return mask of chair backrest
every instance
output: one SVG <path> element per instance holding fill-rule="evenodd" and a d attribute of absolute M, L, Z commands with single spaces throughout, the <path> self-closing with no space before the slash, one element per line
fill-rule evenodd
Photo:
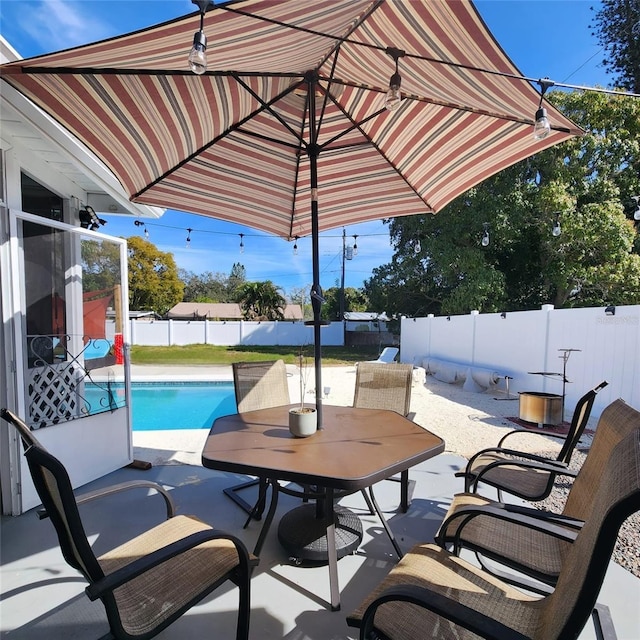
<path fill-rule="evenodd" d="M 393 363 L 400 349 L 393 347 L 385 347 L 379 356 L 377 362 L 389 363 Z"/>
<path fill-rule="evenodd" d="M 628 407 L 624 410 L 616 406 L 617 419 L 635 425 L 611 450 L 591 497 L 594 506 L 574 542 L 569 546 L 555 590 L 544 602 L 537 638 L 577 638 L 595 605 L 604 579 L 620 527 L 627 518 L 640 510 L 640 413 Z"/>
<path fill-rule="evenodd" d="M 25 423 L 9 410 L 1 409 L 0 416 L 16 428 L 22 440 L 31 476 L 40 499 L 56 531 L 63 556 L 70 565 L 82 573 L 90 583 L 101 578 L 104 574 L 93 552 L 81 521 L 69 476 L 63 464 L 42 446 Z"/>
<path fill-rule="evenodd" d="M 616 447 L 619 442 L 631 432 L 640 428 L 640 413 L 628 405 L 623 400 L 618 399 L 605 408 L 599 419 L 591 446 L 584 462 L 572 485 L 563 511 L 565 515 L 583 520 L 587 520 L 590 516 L 593 508 L 593 495 L 600 482 L 601 477 L 610 459 L 612 450 Z"/>
<path fill-rule="evenodd" d="M 589 391 L 577 401 L 565 442 L 557 458 L 560 461 L 569 464 L 574 451 L 587 425 L 597 393 L 602 389 L 608 385 L 608 381 L 604 381 Z"/>
<path fill-rule="evenodd" d="M 238 362 L 232 364 L 236 402 L 239 413 L 260 409 L 290 404 L 290 398 L 287 377 L 286 367 L 283 360 L 275 361 L 253 362 Z"/>
<path fill-rule="evenodd" d="M 386 364 L 361 362 L 357 368 L 354 400 L 353 407 L 358 408 L 381 409 L 393 410 L 405 417 L 409 412 L 410 408 L 413 368 L 412 364 Z"/>

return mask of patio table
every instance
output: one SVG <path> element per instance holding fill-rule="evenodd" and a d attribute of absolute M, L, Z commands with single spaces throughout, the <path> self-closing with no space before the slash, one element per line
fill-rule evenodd
<path fill-rule="evenodd" d="M 202 463 L 207 468 L 256 476 L 272 486 L 271 503 L 254 551 L 255 555 L 259 555 L 275 512 L 279 490 L 289 492 L 279 484 L 284 481 L 320 488 L 314 497 L 319 499 L 318 519 L 326 537 L 332 610 L 340 609 L 337 568 L 336 519 L 333 504 L 334 497 L 368 488 L 379 481 L 392 476 L 442 452 L 445 445 L 442 439 L 393 411 L 324 405 L 324 428 L 307 438 L 295 438 L 288 430 L 288 410 L 296 405 L 288 405 L 224 416 L 215 420 L 203 448 Z M 300 527 L 300 518 L 287 514 L 283 519 L 291 520 L 293 529 Z M 384 517 L 373 501 L 385 529 L 398 549 Z M 279 539 L 287 538 L 287 532 L 280 529 Z M 308 512 L 308 504 L 298 508 Z M 344 514 L 344 509 L 340 507 L 336 512 Z"/>

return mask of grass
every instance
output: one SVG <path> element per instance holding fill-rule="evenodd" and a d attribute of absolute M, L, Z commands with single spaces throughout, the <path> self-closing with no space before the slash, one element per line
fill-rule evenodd
<path fill-rule="evenodd" d="M 146 346 L 132 346 L 131 353 L 132 364 L 183 365 L 227 365 L 239 361 L 257 361 L 281 359 L 288 364 L 297 364 L 300 351 L 300 346 L 223 346 L 196 344 L 192 345 L 164 347 Z M 322 365 L 348 365 L 359 361 L 375 359 L 379 354 L 378 347 L 359 347 L 355 348 L 322 346 Z M 305 355 L 311 364 L 313 360 L 313 345 L 305 347 Z"/>

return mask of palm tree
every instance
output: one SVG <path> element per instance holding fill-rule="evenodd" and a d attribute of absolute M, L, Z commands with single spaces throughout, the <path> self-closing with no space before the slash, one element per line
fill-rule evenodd
<path fill-rule="evenodd" d="M 274 285 L 272 281 L 269 280 L 261 282 L 244 282 L 238 289 L 238 301 L 243 311 L 244 318 L 248 320 L 280 320 L 284 319 L 284 312 L 286 301 L 279 288 Z"/>

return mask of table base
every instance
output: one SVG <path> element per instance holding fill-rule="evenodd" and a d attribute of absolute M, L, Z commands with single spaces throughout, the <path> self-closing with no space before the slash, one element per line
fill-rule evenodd
<path fill-rule="evenodd" d="M 327 538 L 327 519 L 317 517 L 315 504 L 305 504 L 291 510 L 281 518 L 278 530 L 279 541 L 291 556 L 301 561 L 308 561 L 320 563 L 328 563 Z M 341 506 L 335 506 L 334 513 L 336 546 L 338 559 L 355 551 L 359 546 L 363 536 L 362 524 L 356 514 Z"/>

